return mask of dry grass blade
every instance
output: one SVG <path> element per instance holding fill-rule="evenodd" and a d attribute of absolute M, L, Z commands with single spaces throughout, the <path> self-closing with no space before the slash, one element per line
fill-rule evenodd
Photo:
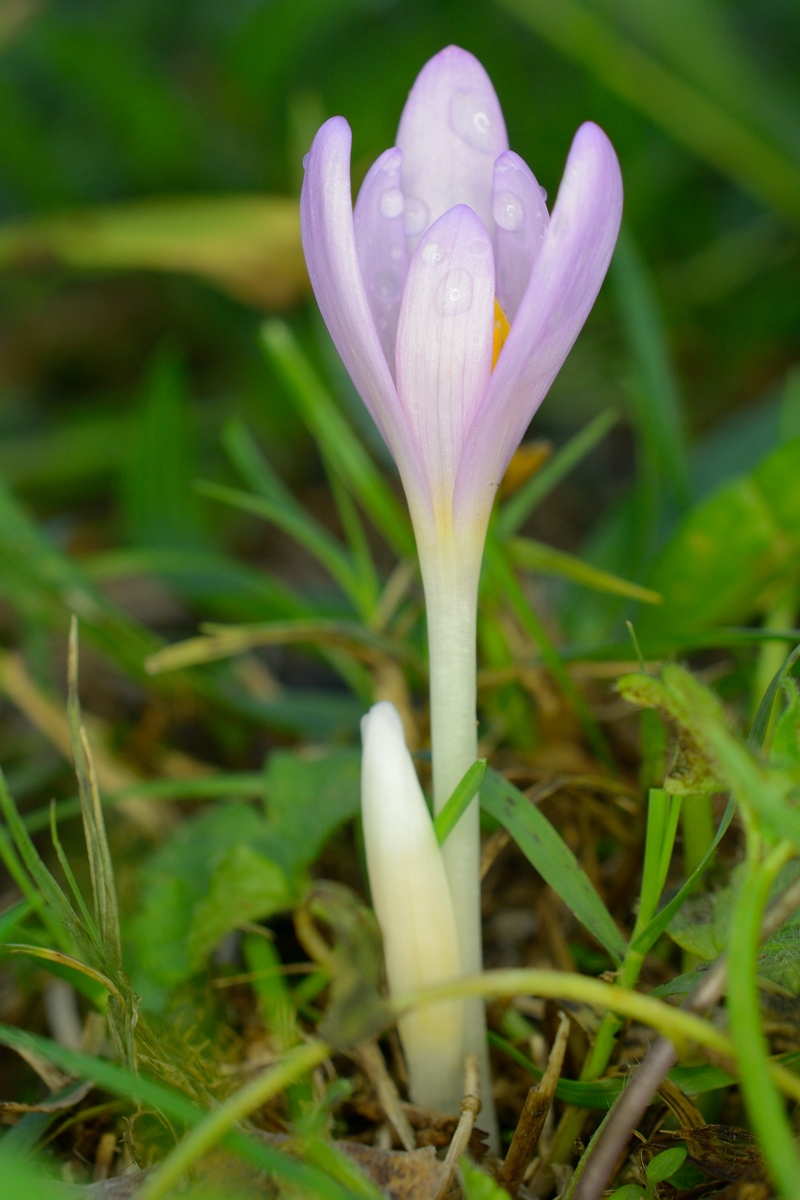
<path fill-rule="evenodd" d="M 570 1021 L 562 1012 L 559 1026 L 544 1075 L 540 1081 L 529 1090 L 514 1136 L 498 1176 L 498 1181 L 514 1198 L 533 1156 L 553 1100 L 565 1057 L 570 1028 Z"/>
<path fill-rule="evenodd" d="M 95 918 L 109 959 L 117 969 L 121 968 L 121 948 L 116 890 L 96 775 L 86 732 L 81 722 L 80 704 L 78 696 L 78 640 L 77 619 L 73 616 L 70 627 L 68 669 L 68 714 L 73 758 L 78 784 L 95 906 Z"/>
<path fill-rule="evenodd" d="M 228 626 L 208 624 L 202 626 L 203 634 L 163 648 L 149 657 L 144 665 L 150 675 L 239 655 L 259 646 L 301 644 L 324 645 L 340 647 L 358 660 L 372 664 L 378 654 L 414 664 L 420 671 L 422 667 L 411 648 L 398 641 L 384 636 L 354 622 L 321 619 L 303 620 L 253 625 Z"/>

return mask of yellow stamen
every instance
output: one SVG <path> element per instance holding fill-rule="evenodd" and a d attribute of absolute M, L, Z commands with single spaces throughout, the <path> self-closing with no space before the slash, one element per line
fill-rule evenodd
<path fill-rule="evenodd" d="M 492 370 L 495 368 L 501 351 L 510 331 L 510 324 L 497 300 L 495 298 L 494 309 L 495 316 L 494 323 L 493 353 Z"/>

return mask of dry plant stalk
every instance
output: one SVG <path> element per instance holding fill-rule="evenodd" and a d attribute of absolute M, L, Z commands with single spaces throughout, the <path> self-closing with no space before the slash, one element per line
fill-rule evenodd
<path fill-rule="evenodd" d="M 570 1020 L 561 1012 L 559 1026 L 542 1079 L 529 1090 L 515 1133 L 504 1162 L 497 1177 L 498 1181 L 514 1198 L 533 1156 L 553 1100 L 563 1065 L 570 1029 Z"/>
<path fill-rule="evenodd" d="M 358 1047 L 357 1054 L 358 1061 L 367 1075 L 374 1089 L 380 1106 L 397 1135 L 405 1150 L 410 1151 L 416 1149 L 416 1139 L 413 1129 L 405 1112 L 397 1088 L 387 1070 L 381 1051 L 373 1040 Z"/>
<path fill-rule="evenodd" d="M 476 1118 L 481 1109 L 480 1090 L 480 1074 L 477 1056 L 469 1053 L 465 1062 L 465 1077 L 464 1094 L 461 1104 L 461 1115 L 442 1167 L 441 1181 L 434 1200 L 444 1200 L 449 1190 L 460 1160 L 468 1146 Z"/>

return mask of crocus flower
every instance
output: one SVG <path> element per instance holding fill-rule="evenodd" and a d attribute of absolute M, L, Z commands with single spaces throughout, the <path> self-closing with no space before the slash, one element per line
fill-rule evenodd
<path fill-rule="evenodd" d="M 508 462 L 572 346 L 594 302 L 610 261 L 621 218 L 622 188 L 617 158 L 605 134 L 593 123 L 584 124 L 575 135 L 552 214 L 531 170 L 508 146 L 502 112 L 488 76 L 477 59 L 457 47 L 448 47 L 426 64 L 414 84 L 402 115 L 395 146 L 382 154 L 367 173 L 353 214 L 350 185 L 350 130 L 343 117 L 333 117 L 319 130 L 307 159 L 301 202 L 302 236 L 309 273 L 320 309 L 346 368 L 397 462 L 415 529 L 427 606 L 430 669 L 434 804 L 438 812 L 476 755 L 475 627 L 478 579 L 485 535 L 494 496 Z M 481 969 L 477 803 L 472 803 L 442 849 L 456 916 L 462 970 Z M 468 1004 L 466 1044 L 485 1058 L 481 1005 Z"/>
<path fill-rule="evenodd" d="M 391 702 L 382 701 L 373 706 L 361 722 L 363 752 L 361 786 L 364 841 L 373 902 L 383 937 L 385 961 L 390 991 L 397 996 L 459 976 L 460 970 L 454 913 L 444 866 L 430 815 L 404 737 L 401 719 Z M 464 1035 L 462 1006 L 450 1001 L 411 1011 L 399 1020 L 399 1031 L 408 1066 L 412 1100 L 423 1108 L 449 1112 L 459 1097 L 463 1079 Z"/>

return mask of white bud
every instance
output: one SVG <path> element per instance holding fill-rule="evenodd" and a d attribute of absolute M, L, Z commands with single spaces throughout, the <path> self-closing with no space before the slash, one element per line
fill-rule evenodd
<path fill-rule="evenodd" d="M 455 918 L 445 870 L 431 818 L 405 741 L 400 717 L 392 704 L 385 700 L 375 705 L 362 720 L 362 813 L 368 870 L 373 902 L 382 933 L 387 975 L 393 997 L 460 976 L 460 967 Z M 407 1062 L 412 1100 L 423 1108 L 458 1113 L 463 1081 L 464 1037 L 463 1006 L 457 1002 L 442 1002 L 417 1009 L 400 1019 L 399 1030 Z"/>

